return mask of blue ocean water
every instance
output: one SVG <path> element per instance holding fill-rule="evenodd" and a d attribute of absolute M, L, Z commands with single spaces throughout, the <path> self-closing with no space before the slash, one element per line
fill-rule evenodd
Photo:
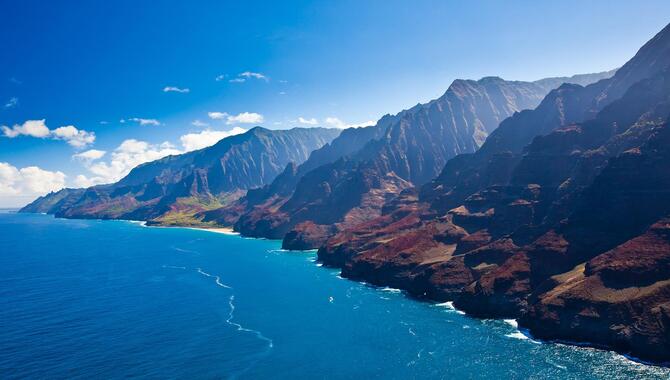
<path fill-rule="evenodd" d="M 106 378 L 139 377 L 162 378 L 334 378 L 373 378 L 396 379 L 425 378 L 517 378 L 596 379 L 669 378 L 669 369 L 639 364 L 612 352 L 555 344 L 540 344 L 524 337 L 510 321 L 472 319 L 445 305 L 415 301 L 394 290 L 377 288 L 339 278 L 337 271 L 320 267 L 314 262 L 315 253 L 280 252 L 280 242 L 245 238 L 189 229 L 144 227 L 134 222 L 110 221 L 60 220 L 47 215 L 0 213 L 0 378 Z"/>

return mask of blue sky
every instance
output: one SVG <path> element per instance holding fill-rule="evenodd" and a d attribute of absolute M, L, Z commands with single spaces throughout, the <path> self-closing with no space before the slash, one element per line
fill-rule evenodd
<path fill-rule="evenodd" d="M 4 53 L 0 63 L 0 130 L 0 207 L 21 205 L 35 196 L 58 187 L 114 181 L 133 165 L 166 154 L 197 148 L 226 135 L 258 125 L 281 130 L 295 126 L 343 126 L 364 123 L 442 95 L 453 79 L 497 75 L 507 79 L 532 80 L 544 77 L 609 70 L 622 64 L 645 42 L 669 22 L 670 1 L 641 1 L 300 1 L 272 2 L 174 1 L 0 1 L 0 39 Z"/>

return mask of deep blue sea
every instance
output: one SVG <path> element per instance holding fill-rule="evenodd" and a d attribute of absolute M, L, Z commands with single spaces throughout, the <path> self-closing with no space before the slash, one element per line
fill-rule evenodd
<path fill-rule="evenodd" d="M 280 242 L 250 239 L 204 231 L 178 228 L 153 228 L 126 221 L 63 220 L 44 215 L 0 212 L 0 378 L 191 378 L 308 379 L 314 378 L 355 379 L 468 378 L 499 379 L 514 378 L 596 379 L 669 378 L 669 369 L 643 365 L 606 351 L 555 344 L 541 344 L 523 336 L 510 321 L 472 319 L 443 304 L 414 301 L 398 291 L 373 287 L 339 278 L 338 271 L 317 266 L 314 252 L 280 252 Z"/>

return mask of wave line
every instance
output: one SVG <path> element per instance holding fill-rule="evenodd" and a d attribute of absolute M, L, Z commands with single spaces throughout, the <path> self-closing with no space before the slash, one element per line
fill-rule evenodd
<path fill-rule="evenodd" d="M 197 268 L 197 272 L 207 277 L 214 278 L 217 285 L 228 289 L 233 289 L 232 287 L 222 282 L 221 281 L 220 277 L 216 275 L 213 275 L 203 271 L 201 268 Z"/>

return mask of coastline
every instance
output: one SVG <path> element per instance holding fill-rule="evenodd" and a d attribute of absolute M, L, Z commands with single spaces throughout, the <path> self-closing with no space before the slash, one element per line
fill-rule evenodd
<path fill-rule="evenodd" d="M 220 234 L 235 236 L 241 236 L 240 233 L 234 231 L 233 228 L 227 227 L 197 227 L 191 226 L 169 225 L 163 225 L 149 224 L 145 221 L 139 223 L 143 225 L 143 226 L 161 228 L 181 228 L 186 229 L 203 231 Z M 135 222 L 134 220 L 129 222 Z"/>
<path fill-rule="evenodd" d="M 174 226 L 180 228 L 185 228 L 195 230 L 205 231 L 214 233 L 223 234 L 227 235 L 240 236 L 240 233 L 236 232 L 231 228 L 225 227 L 190 227 Z"/>
<path fill-rule="evenodd" d="M 325 265 L 320 260 L 315 260 L 314 264 L 318 267 L 340 270 L 339 279 L 360 283 L 384 291 L 395 293 L 403 293 L 404 296 L 433 304 L 438 307 L 443 307 L 470 318 L 481 320 L 493 319 L 501 321 L 516 329 L 517 334 L 524 336 L 517 339 L 525 339 L 537 344 L 561 344 L 569 346 L 599 350 L 614 353 L 631 362 L 641 365 L 656 367 L 670 367 L 670 362 L 656 362 L 641 358 L 629 352 L 619 350 L 613 346 L 593 342 L 567 339 L 544 339 L 534 336 L 531 330 L 519 324 L 518 319 L 512 319 L 504 316 L 488 318 L 481 318 L 458 308 L 450 301 L 444 301 L 428 298 L 417 298 L 413 296 L 410 290 L 404 287 L 395 287 L 367 281 L 363 278 L 351 278 L 342 276 L 342 268 L 338 266 Z M 229 227 L 201 227 L 173 225 L 169 226 L 161 225 L 153 225 L 145 221 L 117 219 L 96 219 L 104 221 L 114 220 L 127 222 L 144 227 L 175 228 L 182 228 L 240 237 L 245 239 L 278 240 L 245 236 Z M 280 252 L 302 252 L 315 250 L 301 250 L 279 249 Z M 33 214 L 50 215 L 43 213 L 35 213 Z"/>

